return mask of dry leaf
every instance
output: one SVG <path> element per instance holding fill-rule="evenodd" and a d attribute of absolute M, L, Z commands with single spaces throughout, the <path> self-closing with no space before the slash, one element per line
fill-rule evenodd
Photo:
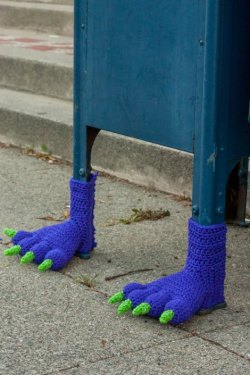
<path fill-rule="evenodd" d="M 63 213 L 63 217 L 65 220 L 69 218 L 70 217 L 70 213 L 68 209 L 67 211 L 66 208 Z"/>
<path fill-rule="evenodd" d="M 44 217 L 38 217 L 37 219 L 48 221 L 56 222 L 60 222 L 64 220 L 63 219 L 59 219 L 55 218 L 52 216 L 46 216 Z"/>
<path fill-rule="evenodd" d="M 134 222 L 139 222 L 147 220 L 154 221 L 159 220 L 165 217 L 170 216 L 170 212 L 167 210 L 161 210 L 163 209 L 158 210 L 154 210 L 146 209 L 148 210 L 136 209 L 136 208 L 131 210 L 134 212 L 129 218 L 121 219 L 120 220 L 119 219 L 120 223 L 128 225 Z"/>

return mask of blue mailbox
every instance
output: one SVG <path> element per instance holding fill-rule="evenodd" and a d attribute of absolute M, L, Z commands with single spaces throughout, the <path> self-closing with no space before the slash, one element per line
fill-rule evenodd
<path fill-rule="evenodd" d="M 250 0 L 83 0 L 75 2 L 75 92 L 74 115 L 74 178 L 87 181 L 90 169 L 90 153 L 95 137 L 101 129 L 186 151 L 194 154 L 193 199 L 192 218 L 203 225 L 224 222 L 226 217 L 230 222 L 244 222 L 245 214 L 248 159 L 250 152 L 250 125 L 248 121 L 250 90 L 250 35 L 249 31 L 250 9 Z"/>

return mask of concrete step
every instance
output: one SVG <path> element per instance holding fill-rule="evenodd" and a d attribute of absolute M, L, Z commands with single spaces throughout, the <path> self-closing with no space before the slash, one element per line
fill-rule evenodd
<path fill-rule="evenodd" d="M 40 31 L 40 32 L 64 35 L 73 35 L 73 9 L 72 5 L 63 5 L 59 4 L 31 2 L 9 1 L 0 0 L 0 23 L 1 27 L 14 28 L 18 29 Z"/>
<path fill-rule="evenodd" d="M 12 29 L 0 29 L 0 86 L 17 90 L 21 90 L 68 100 L 72 100 L 73 82 L 73 41 L 71 37 L 51 35 Z"/>
<path fill-rule="evenodd" d="M 0 136 L 1 142 L 8 143 L 23 147 L 29 146 L 41 151 L 41 145 L 45 145 L 54 153 L 61 156 L 65 159 L 69 159 L 72 152 L 72 104 L 52 98 L 14 91 L 6 89 L 0 89 Z"/>
<path fill-rule="evenodd" d="M 141 185 L 184 196 L 190 197 L 192 181 L 192 155 L 183 152 L 172 150 L 168 148 L 102 131 L 95 142 L 92 155 L 92 165 L 97 169 Z M 72 104 L 69 102 L 37 95 L 4 89 L 0 89 L 0 142 L 8 143 L 23 147 L 28 146 L 40 151 L 44 144 L 53 154 L 61 156 L 64 160 L 72 160 Z"/>
<path fill-rule="evenodd" d="M 19 0 L 19 2 L 29 2 L 36 3 L 53 4 L 70 5 L 72 5 L 73 7 L 74 1 L 75 0 Z M 11 1 L 17 1 L 15 0 L 8 0 Z"/>

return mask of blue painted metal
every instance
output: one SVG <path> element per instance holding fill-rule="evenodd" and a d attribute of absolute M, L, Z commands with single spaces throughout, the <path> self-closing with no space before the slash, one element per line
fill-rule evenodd
<path fill-rule="evenodd" d="M 250 34 L 248 29 L 250 20 L 250 0 L 196 0 L 192 1 L 180 0 L 75 0 L 75 68 L 74 177 L 81 179 L 87 178 L 87 132 L 89 128 L 102 129 L 194 153 L 193 218 L 202 224 L 207 225 L 224 221 L 226 183 L 230 173 L 241 158 L 250 156 L 250 127 L 248 121 L 250 90 Z M 79 170 L 86 175 L 80 175 Z"/>
<path fill-rule="evenodd" d="M 196 58 L 199 46 L 199 39 L 197 39 L 197 25 L 200 20 L 199 15 L 199 5 L 196 0 L 193 7 L 187 0 L 171 1 L 129 0 L 125 1 L 115 0 L 88 0 L 88 25 L 87 84 L 86 110 L 85 114 L 87 123 L 99 128 L 156 143 L 185 150 L 192 151 L 193 143 L 194 123 L 196 96 Z"/>
<path fill-rule="evenodd" d="M 87 162 L 87 132 L 84 109 L 85 107 L 85 93 L 86 75 L 87 37 L 87 1 L 76 1 L 74 3 L 74 122 L 73 145 L 73 173 L 74 179 L 85 181 L 88 179 L 86 168 Z"/>
<path fill-rule="evenodd" d="M 199 109 L 200 115 L 200 120 L 196 121 L 195 134 L 194 166 L 193 205 L 200 211 L 192 216 L 202 224 L 220 223 L 224 221 L 225 205 L 225 189 L 229 174 L 241 158 L 248 157 L 250 153 L 250 128 L 247 120 L 248 106 L 250 95 L 250 78 L 249 74 L 250 58 L 250 35 L 248 30 L 250 19 L 250 4 L 248 0 L 243 0 L 239 2 L 235 0 L 227 0 L 223 1 L 206 1 L 206 20 L 204 32 L 204 53 L 203 76 L 200 89 L 203 100 Z"/>

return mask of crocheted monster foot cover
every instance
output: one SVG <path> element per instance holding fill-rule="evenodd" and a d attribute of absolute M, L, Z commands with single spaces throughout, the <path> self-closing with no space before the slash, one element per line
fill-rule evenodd
<path fill-rule="evenodd" d="M 109 303 L 122 302 L 118 309 L 118 314 L 122 314 L 129 310 L 133 310 L 133 315 L 147 315 L 153 317 L 160 318 L 160 322 L 164 324 L 168 323 L 175 324 L 183 323 L 196 313 L 207 313 L 217 308 L 225 307 L 224 296 L 225 263 L 226 255 L 226 226 L 222 224 L 207 226 L 203 226 L 190 219 L 189 222 L 189 230 L 188 253 L 186 264 L 182 271 L 162 278 L 145 285 L 134 283 L 129 284 L 124 288 L 123 292 L 118 292 L 109 299 Z"/>
<path fill-rule="evenodd" d="M 34 260 L 39 266 L 39 270 L 43 271 L 50 268 L 56 270 L 63 268 L 77 252 L 88 257 L 90 252 L 96 245 L 94 238 L 94 229 L 93 220 L 95 185 L 97 175 L 91 175 L 90 182 L 80 182 L 72 178 L 70 182 L 71 199 L 70 210 L 70 219 L 63 223 L 50 226 L 31 232 L 20 231 L 18 232 L 12 229 L 5 229 L 4 233 L 10 236 L 14 245 L 12 248 L 5 250 L 4 255 L 10 255 L 21 254 L 21 263 L 25 264 Z"/>

